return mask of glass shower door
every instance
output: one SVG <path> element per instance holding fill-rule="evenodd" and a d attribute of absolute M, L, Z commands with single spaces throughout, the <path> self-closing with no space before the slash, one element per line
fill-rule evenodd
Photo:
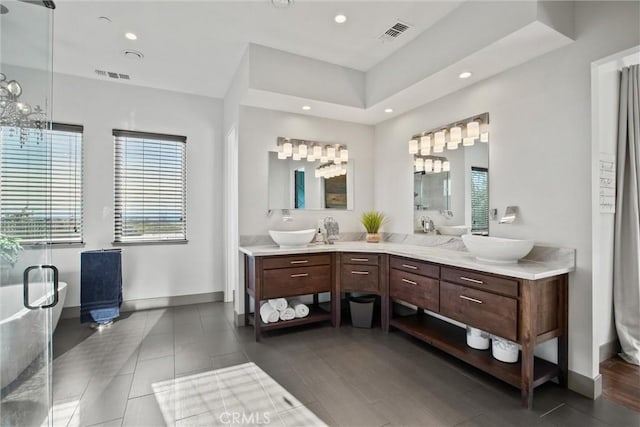
<path fill-rule="evenodd" d="M 57 299 L 57 271 L 51 265 L 51 252 L 50 248 L 52 188 L 55 184 L 51 180 L 51 146 L 48 129 L 50 125 L 52 90 L 52 27 L 53 19 L 52 2 L 4 0 L 0 3 L 0 301 L 0 383 L 1 387 L 0 426 L 22 426 L 53 425 L 52 408 L 52 317 Z"/>

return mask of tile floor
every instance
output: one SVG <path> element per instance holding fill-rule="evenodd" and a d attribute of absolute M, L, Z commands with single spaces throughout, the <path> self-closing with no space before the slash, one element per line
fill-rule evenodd
<path fill-rule="evenodd" d="M 332 328 L 328 324 L 271 332 L 259 344 L 254 341 L 252 328 L 232 328 L 232 307 L 222 302 L 124 314 L 111 328 L 96 332 L 74 319 L 61 320 L 54 336 L 54 426 L 139 426 L 174 425 L 178 426 L 239 425 L 319 425 L 372 426 L 395 425 L 424 426 L 640 426 L 640 414 L 601 398 L 594 402 L 550 383 L 536 389 L 533 411 L 522 410 L 517 390 L 399 332 L 384 334 L 378 329 Z"/>

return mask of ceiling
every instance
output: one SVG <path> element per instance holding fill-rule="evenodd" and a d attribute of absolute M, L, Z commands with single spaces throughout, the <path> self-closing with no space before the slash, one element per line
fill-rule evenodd
<path fill-rule="evenodd" d="M 91 78 L 110 79 L 95 74 L 96 69 L 131 75 L 130 84 L 223 98 L 227 90 L 247 45 L 251 42 L 362 71 L 366 71 L 396 51 L 463 3 L 459 1 L 433 2 L 365 1 L 343 2 L 296 0 L 292 7 L 275 8 L 269 0 L 239 1 L 85 1 L 57 0 L 54 23 L 54 68 L 56 72 Z M 413 26 L 396 40 L 383 43 L 377 38 L 397 20 L 407 22 Z M 126 58 L 121 52 L 127 48 L 143 52 L 144 59 L 137 61 Z M 338 26 L 332 18 L 339 13 L 346 14 L 348 21 Z M 125 32 L 134 32 L 139 38 L 134 41 L 125 39 Z M 108 17 L 110 22 L 99 20 L 101 16 Z"/>

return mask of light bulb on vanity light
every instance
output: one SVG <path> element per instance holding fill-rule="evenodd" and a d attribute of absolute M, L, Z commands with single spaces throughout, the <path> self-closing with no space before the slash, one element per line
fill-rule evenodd
<path fill-rule="evenodd" d="M 447 149 L 450 150 L 454 150 L 458 149 L 459 141 L 451 141 L 447 143 Z"/>
<path fill-rule="evenodd" d="M 442 146 L 438 145 L 433 147 L 433 153 L 443 153 L 444 149 L 445 146 L 443 144 Z"/>
<path fill-rule="evenodd" d="M 444 147 L 445 143 L 445 130 L 442 130 L 434 133 L 434 147 L 440 146 Z"/>
<path fill-rule="evenodd" d="M 484 132 L 480 134 L 480 142 L 487 143 L 489 142 L 489 134 L 488 132 Z"/>
<path fill-rule="evenodd" d="M 431 136 L 429 135 L 425 135 L 420 138 L 420 154 L 424 156 L 429 155 L 431 150 Z"/>
<path fill-rule="evenodd" d="M 475 138 L 471 137 L 467 137 L 463 139 L 463 146 L 473 146 L 475 142 Z"/>
<path fill-rule="evenodd" d="M 349 154 L 348 149 L 344 148 L 343 147 L 340 151 L 340 159 L 344 162 L 348 162 L 349 156 Z"/>
<path fill-rule="evenodd" d="M 433 163 L 433 172 L 436 173 L 440 173 L 442 170 L 442 161 L 440 160 L 435 160 Z"/>
<path fill-rule="evenodd" d="M 324 164 L 329 162 L 327 161 L 329 161 L 327 156 L 326 155 L 322 155 L 320 158 L 320 163 Z"/>
<path fill-rule="evenodd" d="M 424 159 L 423 159 L 419 157 L 417 159 L 416 157 L 414 164 L 416 172 L 420 172 L 424 171 Z"/>
<path fill-rule="evenodd" d="M 322 147 L 318 145 L 314 145 L 316 146 L 313 146 L 313 156 L 316 158 L 321 158 L 322 156 Z"/>
<path fill-rule="evenodd" d="M 442 162 L 442 171 L 447 172 L 451 171 L 450 170 L 450 163 L 447 159 L 447 161 Z"/>
<path fill-rule="evenodd" d="M 457 145 L 462 139 L 462 128 L 458 126 L 455 126 L 450 128 L 450 142 L 455 142 Z"/>
<path fill-rule="evenodd" d="M 334 160 L 335 158 L 336 151 L 335 147 L 331 146 L 328 146 L 327 149 L 327 156 L 329 160 Z"/>
<path fill-rule="evenodd" d="M 298 152 L 301 158 L 305 158 L 307 155 L 307 146 L 305 143 L 301 143 L 298 147 Z"/>
<path fill-rule="evenodd" d="M 287 154 L 282 151 L 278 151 L 277 156 L 277 158 L 283 160 L 283 159 L 287 159 Z"/>
<path fill-rule="evenodd" d="M 480 126 L 478 121 L 474 120 L 475 121 L 468 122 L 466 128 L 467 126 L 467 137 L 470 138 L 478 138 L 480 135 Z"/>
<path fill-rule="evenodd" d="M 316 159 L 312 152 L 308 153 L 307 157 L 307 161 L 310 162 L 315 162 Z"/>
<path fill-rule="evenodd" d="M 432 172 L 433 168 L 433 160 L 429 158 L 430 159 L 425 159 L 424 164 L 424 170 L 427 172 Z"/>
<path fill-rule="evenodd" d="M 292 158 L 293 160 L 297 161 L 301 160 L 301 158 L 300 154 L 296 152 L 297 153 L 293 153 Z"/>
<path fill-rule="evenodd" d="M 291 142 L 285 142 L 283 145 L 283 153 L 287 155 L 287 156 L 291 156 L 293 153 L 293 147 Z"/>
<path fill-rule="evenodd" d="M 408 144 L 409 144 L 409 153 L 412 154 L 417 154 L 418 152 L 418 141 L 415 139 L 411 139 Z"/>

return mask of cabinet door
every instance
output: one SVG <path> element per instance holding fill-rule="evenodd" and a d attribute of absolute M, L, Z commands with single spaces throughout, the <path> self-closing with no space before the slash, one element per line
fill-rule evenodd
<path fill-rule="evenodd" d="M 263 275 L 263 285 L 261 299 L 266 299 L 310 294 L 331 291 L 331 266 L 318 266 L 264 270 Z"/>
<path fill-rule="evenodd" d="M 425 309 L 435 312 L 439 312 L 439 282 L 435 279 L 418 275 L 395 269 L 391 269 L 390 276 L 390 297 L 394 299 L 398 299 Z"/>
<path fill-rule="evenodd" d="M 513 341 L 517 341 L 517 300 L 491 293 L 442 281 L 440 285 L 440 309 L 442 315 Z"/>
<path fill-rule="evenodd" d="M 346 264 L 342 266 L 341 277 L 341 291 L 369 292 L 379 294 L 381 293 L 379 277 L 379 269 L 377 266 L 357 265 Z"/>

